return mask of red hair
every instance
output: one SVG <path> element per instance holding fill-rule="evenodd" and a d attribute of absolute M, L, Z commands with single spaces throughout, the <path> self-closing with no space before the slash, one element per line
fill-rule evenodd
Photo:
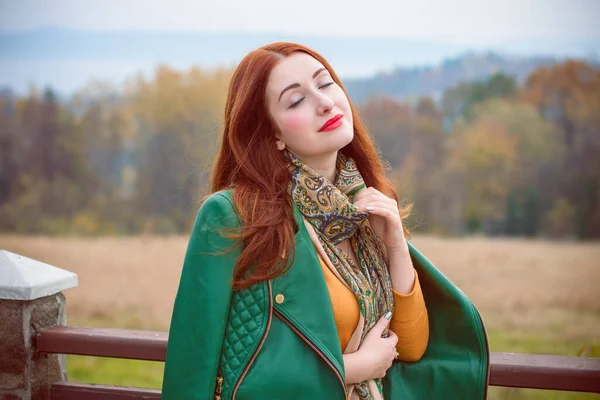
<path fill-rule="evenodd" d="M 293 43 L 278 42 L 261 47 L 247 54 L 232 75 L 226 102 L 222 141 L 213 167 L 211 180 L 212 192 L 233 188 L 233 199 L 243 224 L 242 231 L 234 236 L 244 244 L 235 266 L 234 289 L 240 289 L 261 281 L 272 279 L 284 274 L 291 264 L 294 254 L 289 251 L 295 232 L 295 225 L 292 206 L 287 191 L 289 181 L 288 162 L 282 153 L 276 149 L 275 140 L 278 129 L 268 113 L 266 90 L 270 72 L 281 60 L 295 52 L 304 52 L 316 59 L 328 70 L 332 78 L 346 93 L 340 80 L 326 60 L 309 48 Z M 350 104 L 354 125 L 353 141 L 341 150 L 347 156 L 353 158 L 367 186 L 371 186 L 397 200 L 396 190 L 384 173 L 384 168 L 373 143 L 354 107 Z M 407 214 L 408 210 L 401 209 L 401 214 Z"/>

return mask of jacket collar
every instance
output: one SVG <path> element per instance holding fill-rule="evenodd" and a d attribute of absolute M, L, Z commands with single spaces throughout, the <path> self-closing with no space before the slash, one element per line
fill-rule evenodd
<path fill-rule="evenodd" d="M 294 216 L 298 231 L 294 238 L 295 254 L 292 265 L 286 273 L 272 281 L 273 307 L 286 318 L 331 361 L 331 362 L 344 377 L 342 352 L 336 327 L 329 293 L 317 253 L 304 224 L 302 215 L 294 205 Z"/>

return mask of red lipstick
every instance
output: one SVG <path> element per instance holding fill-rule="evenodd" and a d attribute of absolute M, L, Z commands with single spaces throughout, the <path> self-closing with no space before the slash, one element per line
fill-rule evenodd
<path fill-rule="evenodd" d="M 342 114 L 338 114 L 333 117 L 327 121 L 325 123 L 319 130 L 318 132 L 328 132 L 336 129 L 342 125 L 343 121 L 342 120 L 343 116 Z"/>

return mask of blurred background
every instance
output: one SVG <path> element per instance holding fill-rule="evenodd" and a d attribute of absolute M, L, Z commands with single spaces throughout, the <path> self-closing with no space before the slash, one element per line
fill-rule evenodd
<path fill-rule="evenodd" d="M 414 233 L 413 243 L 470 296 L 485 317 L 492 351 L 589 356 L 600 356 L 600 4 L 593 0 L 466 1 L 376 2 L 306 0 L 296 3 L 269 1 L 102 1 L 0 1 L 0 247 L 78 273 L 80 286 L 66 292 L 69 325 L 167 330 L 189 232 L 206 187 L 220 136 L 226 89 L 234 67 L 248 51 L 272 41 L 295 41 L 319 51 L 334 67 L 381 151 L 403 200 L 414 203 L 414 214 L 405 222 Z M 68 368 L 71 380 L 151 387 L 161 387 L 162 363 L 69 357 Z M 528 399 L 586 399 L 589 395 L 493 387 L 491 398 Z"/>

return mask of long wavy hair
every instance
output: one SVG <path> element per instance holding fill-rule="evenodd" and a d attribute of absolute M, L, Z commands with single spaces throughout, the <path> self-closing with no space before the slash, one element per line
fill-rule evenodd
<path fill-rule="evenodd" d="M 295 52 L 304 52 L 316 59 L 327 69 L 336 83 L 346 92 L 340 80 L 326 60 L 316 52 L 299 44 L 280 42 L 263 46 L 247 54 L 234 72 L 229 87 L 224 116 L 224 128 L 220 146 L 212 171 L 211 188 L 213 193 L 226 189 L 233 189 L 233 200 L 242 222 L 242 230 L 233 236 L 242 244 L 242 251 L 236 262 L 233 285 L 234 289 L 241 289 L 258 282 L 275 278 L 284 274 L 292 263 L 295 255 L 292 244 L 296 229 L 291 201 L 288 195 L 287 188 L 291 178 L 288 169 L 288 162 L 283 153 L 276 149 L 275 140 L 278 129 L 268 113 L 266 91 L 268 79 L 272 70 L 281 60 Z M 354 160 L 366 184 L 398 200 L 397 194 L 390 180 L 385 176 L 383 164 L 369 135 L 354 106 L 350 103 L 354 127 L 354 139 L 340 151 Z M 408 215 L 409 207 L 399 209 L 403 218 Z"/>

